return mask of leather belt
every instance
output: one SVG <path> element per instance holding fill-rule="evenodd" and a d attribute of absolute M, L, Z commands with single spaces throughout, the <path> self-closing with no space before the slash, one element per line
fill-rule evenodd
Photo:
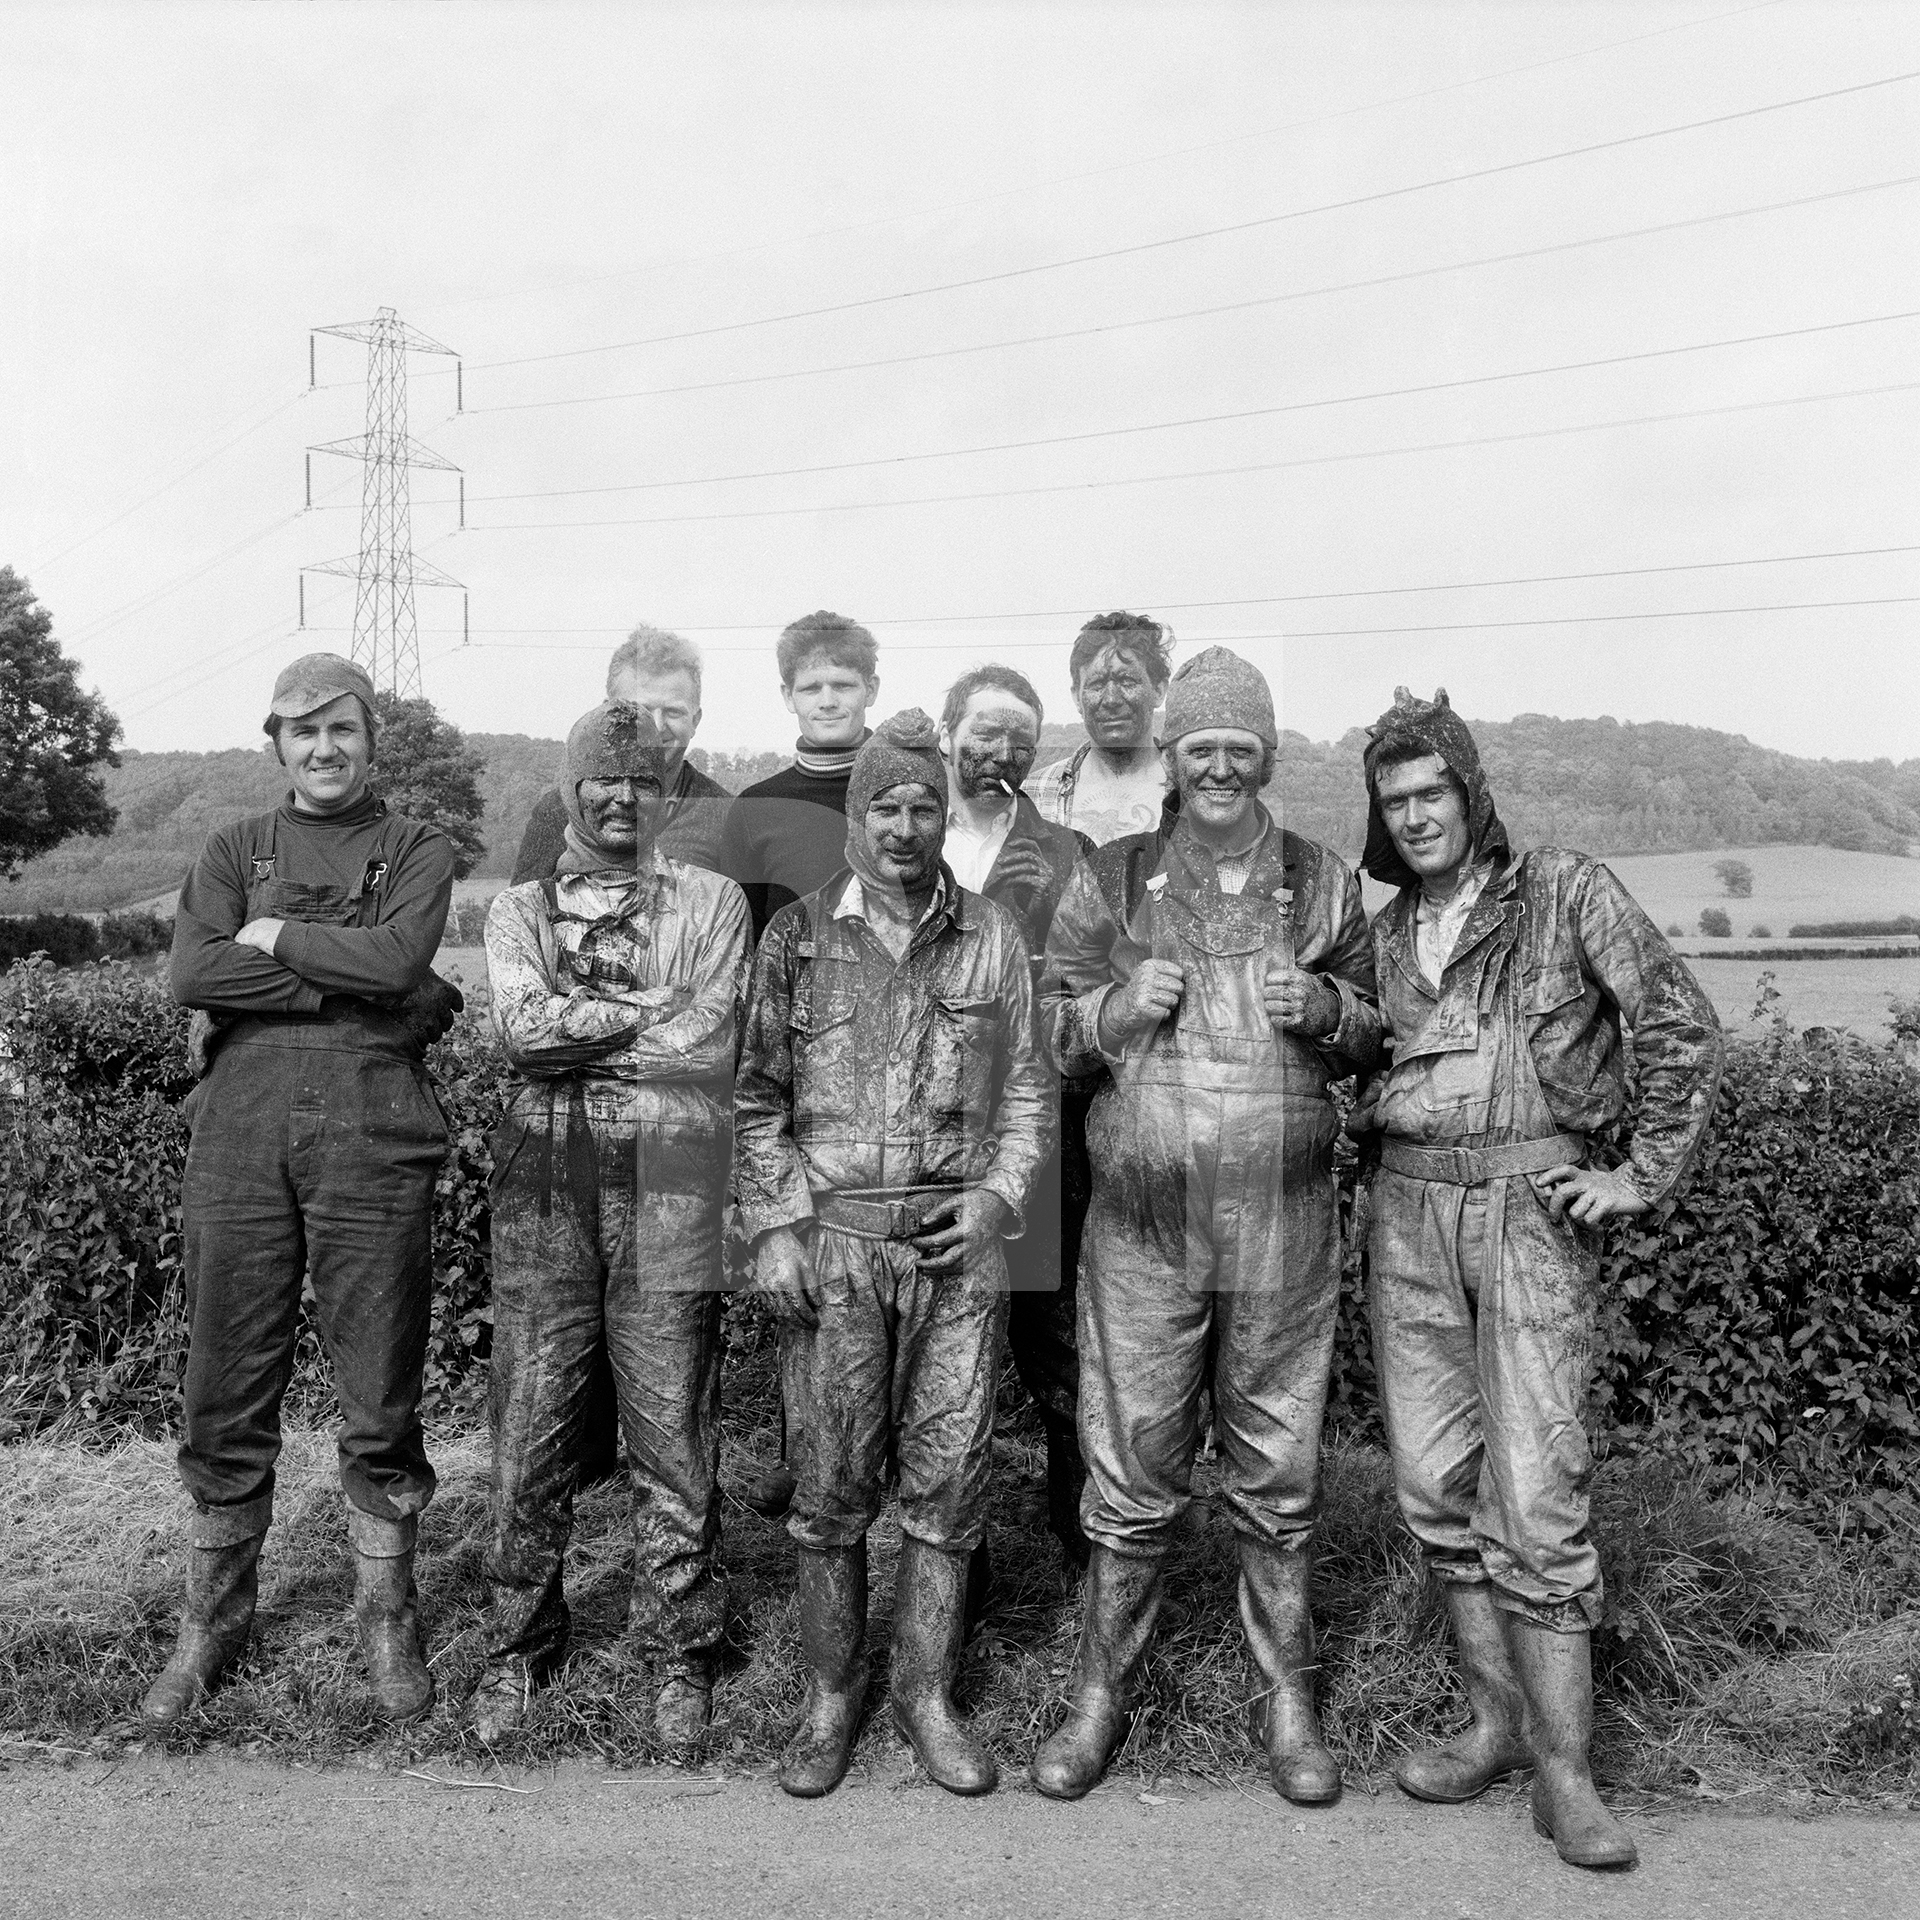
<path fill-rule="evenodd" d="M 1578 1134 L 1558 1134 L 1546 1138 L 1492 1147 L 1448 1148 L 1425 1146 L 1389 1136 L 1381 1141 L 1380 1165 L 1386 1170 L 1413 1178 L 1465 1186 L 1516 1175 L 1542 1172 L 1559 1165 L 1580 1165 L 1586 1154 L 1587 1138 Z"/>
<path fill-rule="evenodd" d="M 910 1240 L 924 1229 L 928 1216 L 952 1204 L 964 1189 L 957 1186 L 941 1186 L 859 1194 L 836 1191 L 817 1192 L 813 1196 L 815 1218 L 820 1224 L 855 1237 L 878 1240 Z"/>

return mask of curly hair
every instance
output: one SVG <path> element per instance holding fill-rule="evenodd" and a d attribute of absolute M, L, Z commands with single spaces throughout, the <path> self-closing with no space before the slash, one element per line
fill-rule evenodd
<path fill-rule="evenodd" d="M 1069 659 L 1070 682 L 1076 686 L 1086 666 L 1110 647 L 1133 657 L 1156 687 L 1164 687 L 1171 675 L 1171 656 L 1176 639 L 1170 627 L 1150 617 L 1120 609 L 1088 619 L 1076 638 Z"/>

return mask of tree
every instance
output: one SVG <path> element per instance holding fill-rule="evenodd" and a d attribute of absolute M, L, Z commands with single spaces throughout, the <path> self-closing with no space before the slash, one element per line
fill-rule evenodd
<path fill-rule="evenodd" d="M 74 834 L 106 835 L 117 817 L 106 800 L 99 766 L 117 766 L 120 723 L 98 696 L 79 688 L 76 664 L 64 657 L 52 633 L 52 615 L 37 603 L 27 582 L 7 566 L 0 566 L 0 872 L 12 882 L 25 860 L 50 850 Z"/>
<path fill-rule="evenodd" d="M 1754 876 L 1751 866 L 1744 861 L 1728 858 L 1716 863 L 1712 871 L 1729 897 L 1740 899 L 1749 898 L 1753 892 Z"/>
<path fill-rule="evenodd" d="M 466 878 L 486 850 L 478 827 L 486 806 L 477 782 L 485 767 L 484 758 L 468 746 L 461 730 L 441 717 L 426 698 L 402 699 L 387 691 L 376 697 L 379 728 L 371 785 L 393 810 L 438 829 L 451 841 L 456 851 L 455 877 Z"/>
<path fill-rule="evenodd" d="M 1717 908 L 1703 909 L 1699 917 L 1699 930 L 1702 935 L 1715 938 L 1729 938 L 1732 932 L 1730 918 L 1724 910 Z"/>

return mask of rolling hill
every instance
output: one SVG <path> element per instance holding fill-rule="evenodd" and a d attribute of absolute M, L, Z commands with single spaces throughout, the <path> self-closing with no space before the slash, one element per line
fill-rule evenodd
<path fill-rule="evenodd" d="M 1920 761 L 1816 762 L 1757 747 L 1742 737 L 1705 728 L 1524 715 L 1510 722 L 1474 724 L 1501 811 L 1519 841 L 1565 845 L 1614 856 L 1796 845 L 1904 857 L 1920 842 Z M 104 910 L 152 898 L 174 889 L 212 827 L 276 803 L 285 778 L 265 747 L 202 754 L 129 752 L 105 780 L 120 819 L 110 836 L 75 840 L 28 864 L 18 882 L 0 891 L 0 911 Z M 1291 826 L 1355 858 L 1364 840 L 1363 733 L 1355 728 L 1333 744 L 1286 733 L 1275 787 Z M 469 741 L 484 757 L 487 853 L 475 877 L 505 875 L 529 811 L 558 768 L 560 742 L 513 734 L 474 734 Z M 784 754 L 710 755 L 694 755 L 721 784 L 735 791 L 779 766 Z M 1057 757 L 1083 736 L 1077 727 L 1050 723 L 1043 731 L 1040 762 Z"/>

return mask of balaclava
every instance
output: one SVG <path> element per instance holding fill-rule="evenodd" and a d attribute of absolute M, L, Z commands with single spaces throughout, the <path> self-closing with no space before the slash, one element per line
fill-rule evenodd
<path fill-rule="evenodd" d="M 566 847 L 559 864 L 560 871 L 589 872 L 618 868 L 633 871 L 651 846 L 646 840 L 629 849 L 606 849 L 591 836 L 580 802 L 579 785 L 585 779 L 631 778 L 637 783 L 651 782 L 657 792 L 664 792 L 664 747 L 657 728 L 648 712 L 630 703 L 608 700 L 582 716 L 573 726 L 567 740 L 559 784 L 567 820 Z"/>
<path fill-rule="evenodd" d="M 1497 816 L 1476 745 L 1466 723 L 1451 709 L 1445 689 L 1437 689 L 1432 702 L 1416 698 L 1404 687 L 1398 687 L 1392 705 L 1368 731 L 1369 742 L 1362 756 L 1368 791 L 1368 831 L 1362 866 L 1377 880 L 1397 887 L 1418 886 L 1420 878 L 1407 866 L 1394 845 L 1375 797 L 1376 775 L 1382 761 L 1390 752 L 1397 758 L 1437 755 L 1466 787 L 1472 860 L 1506 856 L 1510 851 L 1507 832 Z"/>
<path fill-rule="evenodd" d="M 1224 647 L 1206 648 L 1182 665 L 1168 684 L 1161 737 L 1164 745 L 1171 745 L 1184 734 L 1208 728 L 1231 727 L 1255 733 L 1270 750 L 1278 747 L 1273 699 L 1265 676 L 1255 667 Z"/>
<path fill-rule="evenodd" d="M 933 790 L 944 813 L 949 801 L 948 773 L 938 750 L 938 730 L 932 718 L 915 707 L 898 712 L 876 728 L 856 756 L 849 779 L 846 808 L 848 827 L 846 853 L 849 865 L 865 886 L 894 890 L 894 882 L 874 869 L 868 854 L 864 822 L 869 805 L 878 794 L 902 783 L 920 783 Z"/>

